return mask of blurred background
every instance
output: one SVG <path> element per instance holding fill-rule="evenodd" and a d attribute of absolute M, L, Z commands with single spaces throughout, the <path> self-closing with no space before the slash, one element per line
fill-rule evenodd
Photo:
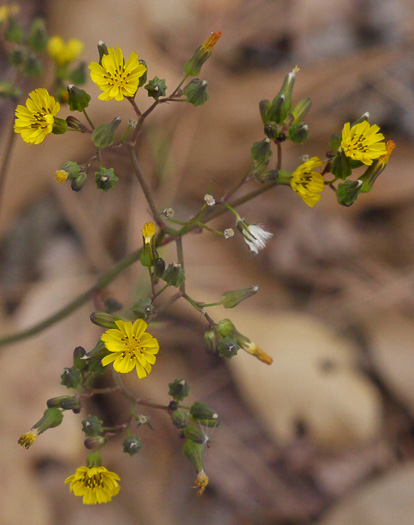
<path fill-rule="evenodd" d="M 122 439 L 112 441 L 103 451 L 104 465 L 120 474 L 122 491 L 110 504 L 87 507 L 62 482 L 86 461 L 79 416 L 67 413 L 61 426 L 42 435 L 28 452 L 17 446 L 17 438 L 42 417 L 46 399 L 65 393 L 59 377 L 65 366 L 71 366 L 73 349 L 80 344 L 90 350 L 102 333 L 88 318 L 102 297 L 98 297 L 52 328 L 0 351 L 1 447 L 3 481 L 0 496 L 0 522 L 9 525 L 29 522 L 34 525 L 122 524 L 337 525 L 412 524 L 414 519 L 414 179 L 411 168 L 414 121 L 413 33 L 414 7 L 410 0 L 157 0 L 81 0 L 41 1 L 19 0 L 21 20 L 28 25 L 37 15 L 46 17 L 49 36 L 76 37 L 85 43 L 84 61 L 97 61 L 97 41 L 121 47 L 127 57 L 133 50 L 148 63 L 148 78 L 158 75 L 173 89 L 182 77 L 184 63 L 213 30 L 224 32 L 200 76 L 208 80 L 210 99 L 206 105 L 164 104 L 149 117 L 139 152 L 144 173 L 154 191 L 158 208 L 174 207 L 177 218 L 185 220 L 201 206 L 210 181 L 216 198 L 239 180 L 250 167 L 250 146 L 264 137 L 257 102 L 274 97 L 287 73 L 299 64 L 293 101 L 309 95 L 314 105 L 307 119 L 312 137 L 304 146 L 283 143 L 283 169 L 295 170 L 303 154 L 325 156 L 330 135 L 369 110 L 370 117 L 397 146 L 386 169 L 370 194 L 362 195 L 351 208 L 340 207 L 329 190 L 313 210 L 288 188 L 278 187 L 239 209 L 248 222 L 261 224 L 274 235 L 263 252 L 253 255 L 238 234 L 228 242 L 207 232 L 184 237 L 188 293 L 199 301 L 215 302 L 224 291 L 258 284 L 260 292 L 229 313 L 216 306 L 210 313 L 216 321 L 226 317 L 275 359 L 270 367 L 243 353 L 228 362 L 205 353 L 203 346 L 204 321 L 186 304 L 178 303 L 163 316 L 163 325 L 154 333 L 162 347 L 151 377 L 138 383 L 135 377 L 127 377 L 127 386 L 139 396 L 161 403 L 169 403 L 167 383 L 185 377 L 191 386 L 190 400 L 206 401 L 221 417 L 221 425 L 212 433 L 206 468 L 211 481 L 202 499 L 191 489 L 195 476 L 192 465 L 181 455 L 182 442 L 165 414 L 150 413 L 153 428 L 140 430 L 144 449 L 132 458 L 122 453 Z M 50 136 L 37 148 L 16 140 L 0 208 L 0 325 L 2 335 L 30 326 L 59 309 L 95 282 L 113 263 L 141 245 L 141 227 L 151 216 L 127 163 L 120 155 L 106 158 L 121 180 L 108 194 L 97 190 L 91 178 L 79 194 L 54 180 L 54 172 L 67 160 L 83 162 L 93 153 L 88 137 L 68 135 Z M 109 286 L 103 297 L 113 297 L 128 307 L 146 292 L 146 274 L 137 263 Z M 112 425 L 123 420 L 129 409 L 122 396 L 96 396 L 82 414 L 94 413 Z M 85 88 L 94 97 L 88 112 L 95 122 L 104 123 L 119 115 L 125 122 L 133 116 L 129 104 L 97 101 L 98 89 L 90 81 Z M 14 107 L 1 100 L 1 155 L 13 122 Z M 227 215 L 212 224 L 219 229 L 234 227 L 234 219 Z M 5 48 L 1 49 L 1 79 L 9 79 Z M 51 70 L 42 84 L 27 82 L 25 92 L 51 84 Z M 140 108 L 151 104 L 144 89 L 137 95 Z M 170 246 L 161 253 L 168 262 L 176 258 Z"/>

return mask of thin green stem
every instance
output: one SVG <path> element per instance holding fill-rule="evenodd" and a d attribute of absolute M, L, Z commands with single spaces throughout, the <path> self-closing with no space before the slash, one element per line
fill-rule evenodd
<path fill-rule="evenodd" d="M 114 381 L 124 396 L 135 404 L 143 405 L 152 408 L 164 410 L 169 410 L 168 406 L 150 402 L 149 401 L 137 398 L 126 388 L 119 374 L 112 368 L 112 374 Z"/>
<path fill-rule="evenodd" d="M 276 170 L 280 170 L 282 165 L 282 150 L 281 143 L 278 141 L 276 141 L 277 149 L 277 161 Z"/>
<path fill-rule="evenodd" d="M 201 222 L 202 221 L 196 221 L 196 225 L 213 233 L 217 234 L 221 236 L 224 236 L 224 233 L 222 232 L 209 227 Z"/>
<path fill-rule="evenodd" d="M 134 110 L 138 117 L 141 117 L 142 114 L 137 105 L 135 101 L 132 97 L 126 97 L 127 99 L 131 104 L 134 109 Z"/>
<path fill-rule="evenodd" d="M 182 243 L 182 238 L 181 236 L 176 239 L 176 241 L 177 257 L 178 261 L 184 271 L 184 259 Z M 179 289 L 182 294 L 185 294 L 185 279 L 180 285 Z"/>
<path fill-rule="evenodd" d="M 170 285 L 167 283 L 166 285 L 162 287 L 159 291 L 153 294 L 152 299 L 153 301 L 165 291 Z"/>
<path fill-rule="evenodd" d="M 83 109 L 83 113 L 88 122 L 92 129 L 93 131 L 95 128 L 85 109 Z"/>
<path fill-rule="evenodd" d="M 7 172 L 16 135 L 15 131 L 13 126 L 11 126 L 7 137 L 4 151 L 4 155 L 1 163 L 0 170 L 0 210 L 1 208 L 1 200 L 2 202 L 4 188 L 7 175 Z"/>

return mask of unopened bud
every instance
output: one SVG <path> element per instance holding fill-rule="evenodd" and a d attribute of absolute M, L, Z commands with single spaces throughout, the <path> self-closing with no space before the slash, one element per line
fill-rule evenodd
<path fill-rule="evenodd" d="M 108 49 L 105 43 L 101 40 L 98 43 L 99 61 L 99 65 L 102 65 L 102 59 L 104 55 L 108 55 L 109 54 Z"/>
<path fill-rule="evenodd" d="M 352 181 L 348 180 L 343 183 L 338 183 L 338 188 L 336 194 L 338 203 L 344 206 L 348 207 L 352 205 L 357 199 L 359 193 L 362 187 L 363 183 L 361 180 Z"/>
<path fill-rule="evenodd" d="M 185 281 L 185 276 L 184 271 L 180 263 L 170 263 L 162 278 L 165 282 L 171 286 L 178 287 Z"/>
<path fill-rule="evenodd" d="M 281 127 L 273 121 L 269 121 L 264 127 L 264 132 L 269 139 L 274 140 L 278 139 L 280 135 L 281 131 Z"/>
<path fill-rule="evenodd" d="M 188 425 L 190 426 L 186 426 L 183 430 L 183 435 L 188 439 L 200 444 L 206 443 L 208 441 L 208 437 L 207 436 L 200 427 L 197 427 L 193 425 Z"/>
<path fill-rule="evenodd" d="M 218 423 L 219 419 L 218 414 L 210 409 L 207 404 L 202 402 L 197 401 L 190 407 L 190 414 L 193 420 L 198 421 L 203 421 L 203 422 L 207 421 L 214 422 L 215 427 Z"/>
<path fill-rule="evenodd" d="M 352 174 L 352 171 L 350 163 L 350 159 L 341 151 L 335 155 L 332 161 L 331 173 L 336 177 L 341 179 L 345 179 Z"/>
<path fill-rule="evenodd" d="M 204 344 L 206 352 L 210 354 L 215 354 L 217 351 L 217 345 L 218 345 L 216 333 L 214 329 L 209 329 L 205 331 L 204 336 Z"/>
<path fill-rule="evenodd" d="M 102 436 L 88 436 L 84 441 L 84 445 L 87 449 L 91 449 L 99 447 L 105 443 L 105 438 Z"/>
<path fill-rule="evenodd" d="M 79 399 L 69 396 L 58 396 L 48 400 L 47 403 L 48 409 L 53 407 L 57 408 L 61 408 L 65 410 L 75 410 L 79 408 L 80 404 Z"/>
<path fill-rule="evenodd" d="M 335 133 L 330 136 L 329 143 L 329 148 L 332 153 L 336 153 L 338 150 L 340 146 L 342 138 L 341 139 L 341 135 Z"/>
<path fill-rule="evenodd" d="M 233 323 L 228 319 L 223 319 L 218 322 L 216 326 L 216 330 L 219 336 L 222 337 L 233 337 L 236 331 L 236 329 Z"/>
<path fill-rule="evenodd" d="M 103 421 L 98 418 L 99 417 L 89 415 L 85 420 L 81 422 L 82 426 L 82 430 L 86 436 L 90 437 L 91 436 L 97 436 L 103 432 Z"/>
<path fill-rule="evenodd" d="M 189 417 L 188 413 L 181 410 L 174 410 L 171 415 L 172 423 L 179 429 L 181 429 L 185 427 L 189 424 Z"/>
<path fill-rule="evenodd" d="M 76 111 L 83 112 L 84 109 L 87 108 L 91 99 L 90 95 L 84 90 L 79 88 L 71 83 L 67 88 L 68 94 L 68 100 L 69 106 L 72 111 Z"/>
<path fill-rule="evenodd" d="M 68 128 L 73 129 L 77 131 L 82 131 L 80 132 L 84 133 L 86 128 L 85 127 L 80 120 L 75 117 L 71 116 L 67 116 L 66 120 L 68 127 Z"/>
<path fill-rule="evenodd" d="M 120 320 L 120 317 L 109 313 L 101 312 L 94 312 L 90 315 L 90 319 L 93 324 L 106 328 L 111 329 L 117 329 L 116 321 Z"/>
<path fill-rule="evenodd" d="M 74 349 L 73 356 L 73 364 L 75 368 L 79 370 L 83 370 L 87 365 L 87 361 L 85 358 L 86 354 L 86 350 L 83 347 L 79 346 Z"/>
<path fill-rule="evenodd" d="M 225 308 L 232 308 L 236 306 L 246 299 L 254 295 L 258 292 L 259 288 L 258 286 L 253 286 L 245 288 L 238 290 L 230 291 L 223 293 L 221 303 Z"/>
<path fill-rule="evenodd" d="M 131 306 L 131 310 L 136 317 L 136 318 L 143 319 L 147 319 L 153 314 L 154 310 L 151 299 L 141 299 L 137 301 L 136 301 L 132 307 Z"/>
<path fill-rule="evenodd" d="M 87 178 L 87 174 L 85 172 L 81 172 L 76 178 L 72 178 L 71 188 L 72 190 L 77 192 L 81 190 L 86 182 Z"/>
<path fill-rule="evenodd" d="M 79 370 L 73 367 L 71 368 L 64 368 L 64 372 L 63 373 L 60 377 L 61 377 L 61 384 L 67 387 L 68 388 L 76 388 L 81 385 L 82 381 L 82 376 Z"/>
<path fill-rule="evenodd" d="M 306 97 L 306 98 L 301 99 L 294 107 L 291 112 L 291 114 L 293 118 L 293 122 L 296 123 L 302 122 L 310 110 L 312 105 L 312 102 L 310 98 Z"/>
<path fill-rule="evenodd" d="M 146 69 L 143 75 L 139 78 L 139 82 L 138 87 L 139 88 L 145 85 L 147 78 L 148 70 L 146 61 L 142 59 L 139 59 L 139 64 L 144 66 Z"/>
<path fill-rule="evenodd" d="M 115 117 L 109 124 L 103 124 L 97 127 L 93 130 L 91 138 L 94 144 L 98 149 L 102 149 L 106 147 L 110 146 L 114 143 L 115 139 L 115 133 L 117 129 L 121 122 L 121 120 L 119 117 Z"/>
<path fill-rule="evenodd" d="M 186 397 L 188 396 L 190 388 L 185 380 L 179 380 L 175 379 L 173 383 L 169 383 L 169 390 L 168 395 L 172 396 L 176 401 L 181 401 Z"/>
<path fill-rule="evenodd" d="M 161 279 L 165 271 L 165 260 L 159 257 L 155 259 L 154 264 L 154 269 L 153 273 L 155 279 Z"/>
<path fill-rule="evenodd" d="M 210 37 L 199 46 L 195 52 L 192 58 L 187 61 L 184 67 L 185 73 L 189 76 L 196 76 L 200 73 L 202 66 L 210 56 L 213 48 L 222 35 L 222 32 L 214 32 L 216 33 L 211 33 Z"/>
<path fill-rule="evenodd" d="M 269 138 L 266 138 L 259 142 L 254 143 L 251 149 L 251 157 L 253 161 L 253 166 L 252 171 L 254 175 L 258 174 L 266 168 L 269 162 L 269 160 L 272 154 L 271 147 L 271 142 Z"/>
<path fill-rule="evenodd" d="M 188 84 L 183 88 L 183 93 L 186 97 L 187 102 L 195 106 L 203 105 L 210 98 L 207 91 L 208 87 L 208 84 L 206 80 L 202 80 L 195 78 Z"/>
<path fill-rule="evenodd" d="M 297 123 L 299 124 L 295 124 L 290 128 L 289 132 L 288 137 L 292 142 L 297 143 L 302 145 L 309 137 L 309 128 L 307 124 L 301 123 Z"/>
<path fill-rule="evenodd" d="M 259 109 L 262 121 L 264 125 L 269 121 L 268 116 L 267 116 L 270 106 L 271 105 L 269 100 L 265 99 L 259 102 Z"/>
<path fill-rule="evenodd" d="M 232 337 L 220 337 L 217 349 L 218 349 L 219 356 L 225 358 L 230 359 L 237 354 L 240 347 L 236 339 Z"/>

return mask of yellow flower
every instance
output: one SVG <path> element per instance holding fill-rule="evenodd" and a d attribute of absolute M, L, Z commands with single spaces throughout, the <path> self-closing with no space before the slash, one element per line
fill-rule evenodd
<path fill-rule="evenodd" d="M 87 505 L 91 505 L 99 503 L 106 503 L 119 493 L 120 489 L 118 482 L 120 478 L 116 473 L 108 471 L 105 467 L 100 466 L 90 467 L 83 466 L 76 469 L 76 472 L 65 480 L 65 483 L 70 483 L 70 490 L 76 496 L 83 497 L 83 503 Z"/>
<path fill-rule="evenodd" d="M 14 16 L 19 12 L 20 8 L 19 6 L 15 4 L 10 4 L 12 5 L 6 5 L 0 6 L 0 23 L 7 21 L 9 17 Z"/>
<path fill-rule="evenodd" d="M 62 183 L 66 181 L 69 175 L 70 174 L 66 171 L 61 169 L 62 170 L 57 170 L 55 173 L 55 177 L 58 182 Z"/>
<path fill-rule="evenodd" d="M 212 32 L 209 38 L 202 43 L 201 47 L 205 53 L 211 54 L 213 48 L 217 42 L 222 36 L 222 32 L 218 31 L 219 32 Z"/>
<path fill-rule="evenodd" d="M 312 170 L 323 165 L 325 163 L 315 156 L 300 166 L 293 172 L 290 184 L 293 190 L 300 195 L 300 196 L 308 206 L 312 207 L 316 205 L 321 198 L 320 193 L 325 189 L 324 178 L 320 173 Z"/>
<path fill-rule="evenodd" d="M 80 56 L 84 49 L 84 44 L 79 40 L 75 38 L 71 39 L 66 43 L 60 36 L 54 36 L 49 39 L 47 46 L 47 50 L 50 57 L 60 66 L 66 65 L 70 63 Z"/>
<path fill-rule="evenodd" d="M 141 319 L 137 319 L 133 324 L 129 321 L 125 322 L 121 320 L 115 321 L 118 329 L 109 329 L 103 334 L 101 338 L 110 354 L 106 356 L 101 360 L 104 367 L 113 362 L 114 369 L 118 372 L 123 373 L 130 373 L 135 366 L 139 379 L 143 378 L 151 372 L 152 366 L 156 360 L 155 354 L 159 352 L 159 344 L 156 338 L 146 332 L 147 323 Z"/>
<path fill-rule="evenodd" d="M 145 224 L 143 230 L 142 228 L 142 232 L 144 239 L 144 243 L 149 245 L 156 232 L 156 228 L 154 224 L 151 222 L 149 222 Z"/>
<path fill-rule="evenodd" d="M 342 133 L 341 148 L 344 154 L 351 159 L 359 161 L 366 165 L 371 165 L 374 160 L 382 156 L 386 153 L 386 147 L 384 141 L 384 135 L 378 131 L 381 129 L 376 125 L 371 125 L 366 120 L 351 127 L 349 122 L 345 124 Z"/>
<path fill-rule="evenodd" d="M 39 433 L 38 429 L 34 428 L 32 428 L 29 432 L 24 434 L 19 438 L 18 443 L 19 444 L 26 449 L 29 449 L 30 447 L 35 441 Z"/>
<path fill-rule="evenodd" d="M 26 106 L 18 105 L 15 112 L 16 118 L 14 127 L 14 131 L 21 134 L 23 140 L 30 144 L 38 144 L 42 142 L 46 136 L 52 132 L 54 123 L 54 116 L 60 111 L 60 104 L 50 95 L 46 89 L 40 88 L 31 92 L 26 102 Z"/>
<path fill-rule="evenodd" d="M 133 97 L 138 89 L 139 79 L 147 70 L 146 65 L 140 64 L 137 53 L 133 52 L 125 64 L 121 49 L 117 46 L 116 51 L 112 48 L 108 48 L 108 54 L 102 57 L 102 66 L 94 62 L 90 63 L 89 68 L 91 71 L 90 75 L 93 81 L 103 92 L 98 98 L 106 101 L 114 99 L 118 101 L 122 101 L 124 97 Z"/>

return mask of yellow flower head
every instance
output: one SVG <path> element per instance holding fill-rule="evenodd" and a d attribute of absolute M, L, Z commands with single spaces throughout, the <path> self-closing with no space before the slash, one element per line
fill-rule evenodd
<path fill-rule="evenodd" d="M 55 173 L 55 178 L 57 181 L 58 182 L 62 183 L 66 181 L 69 175 L 69 174 L 67 171 L 63 170 L 57 170 Z"/>
<path fill-rule="evenodd" d="M 197 493 L 198 496 L 201 496 L 204 492 L 208 484 L 209 480 L 209 479 L 204 470 L 205 469 L 201 469 L 198 473 L 193 488 L 200 489 Z"/>
<path fill-rule="evenodd" d="M 209 38 L 202 43 L 204 44 L 201 44 L 201 47 L 205 53 L 211 54 L 213 48 L 218 41 L 222 36 L 222 32 L 218 31 L 219 32 L 212 32 Z"/>
<path fill-rule="evenodd" d="M 311 207 L 315 206 L 321 198 L 320 193 L 325 189 L 324 178 L 320 173 L 312 170 L 323 165 L 325 163 L 315 156 L 297 168 L 292 175 L 290 182 L 292 189 L 299 194 L 306 204 Z"/>
<path fill-rule="evenodd" d="M 66 43 L 60 36 L 54 36 L 49 39 L 47 46 L 47 50 L 49 55 L 59 66 L 63 66 L 68 64 L 72 62 L 81 55 L 84 49 L 84 44 L 79 40 L 75 38 L 71 39 Z"/>
<path fill-rule="evenodd" d="M 114 99 L 118 101 L 122 101 L 124 97 L 133 97 L 137 91 L 140 77 L 144 75 L 147 69 L 145 65 L 140 64 L 137 53 L 133 52 L 126 63 L 125 63 L 121 49 L 117 46 L 116 51 L 112 48 L 108 48 L 108 54 L 102 57 L 102 65 L 92 61 L 89 66 L 91 77 L 93 81 L 103 92 L 98 98 L 106 101 Z"/>
<path fill-rule="evenodd" d="M 14 131 L 21 134 L 23 140 L 30 144 L 38 144 L 42 142 L 46 136 L 52 132 L 54 123 L 54 116 L 60 111 L 60 106 L 45 88 L 40 88 L 31 92 L 26 102 L 26 106 L 18 105 L 15 112 L 16 118 L 14 127 Z"/>
<path fill-rule="evenodd" d="M 273 364 L 273 358 L 260 348 L 253 342 L 249 340 L 241 343 L 242 348 L 247 352 L 254 356 L 261 361 L 269 365 Z"/>
<path fill-rule="evenodd" d="M 114 369 L 118 372 L 123 373 L 130 373 L 135 366 L 139 379 L 143 378 L 151 372 L 152 366 L 156 360 L 155 354 L 159 352 L 159 344 L 156 338 L 146 332 L 147 323 L 141 319 L 137 319 L 134 323 L 120 320 L 115 322 L 118 329 L 109 329 L 103 334 L 101 338 L 110 354 L 106 356 L 101 360 L 104 367 L 113 362 Z"/>
<path fill-rule="evenodd" d="M 0 6 L 0 23 L 7 21 L 9 17 L 14 16 L 19 12 L 20 8 L 19 6 L 15 4 L 10 4 L 12 5 L 6 5 Z"/>
<path fill-rule="evenodd" d="M 149 222 L 145 224 L 143 230 L 142 228 L 142 232 L 144 239 L 144 243 L 149 245 L 156 232 L 156 228 L 154 224 L 151 222 Z"/>
<path fill-rule="evenodd" d="M 34 443 L 39 433 L 39 432 L 36 428 L 32 428 L 30 432 L 24 434 L 19 438 L 18 443 L 19 444 L 25 449 L 29 449 L 32 444 Z"/>
<path fill-rule="evenodd" d="M 76 496 L 83 497 L 83 503 L 87 505 L 91 505 L 99 503 L 106 503 L 119 493 L 120 489 L 118 482 L 120 478 L 116 473 L 108 471 L 105 467 L 100 466 L 89 467 L 83 466 L 76 469 L 76 472 L 65 480 L 65 483 L 70 483 L 70 490 Z"/>
<path fill-rule="evenodd" d="M 384 135 L 378 131 L 381 129 L 376 125 L 371 125 L 366 120 L 351 127 L 349 122 L 345 124 L 342 133 L 341 148 L 344 154 L 351 159 L 359 161 L 366 165 L 371 165 L 374 160 L 382 156 L 386 153 L 386 147 L 384 142 Z"/>

